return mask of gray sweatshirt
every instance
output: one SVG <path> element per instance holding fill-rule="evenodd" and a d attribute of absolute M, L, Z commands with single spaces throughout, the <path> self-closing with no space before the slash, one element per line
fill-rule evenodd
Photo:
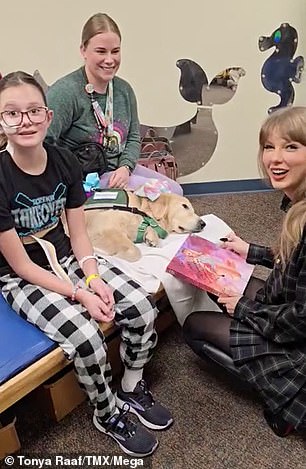
<path fill-rule="evenodd" d="M 49 89 L 47 95 L 48 107 L 54 111 L 54 116 L 46 138 L 49 143 L 54 143 L 71 149 L 79 144 L 91 142 L 99 142 L 100 134 L 93 111 L 90 98 L 84 89 L 87 83 L 84 68 L 82 67 L 56 81 Z M 114 134 L 121 146 L 121 152 L 106 151 L 106 155 L 113 167 L 117 167 L 126 165 L 133 170 L 139 157 L 140 149 L 140 139 L 136 97 L 130 85 L 124 80 L 118 77 L 113 78 L 113 108 Z M 95 92 L 94 97 L 99 103 L 104 113 L 106 102 L 106 94 L 100 94 Z"/>

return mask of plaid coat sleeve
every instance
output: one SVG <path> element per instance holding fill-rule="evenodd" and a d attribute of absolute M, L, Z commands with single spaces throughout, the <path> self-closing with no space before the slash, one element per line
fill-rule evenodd
<path fill-rule="evenodd" d="M 280 344 L 291 343 L 305 342 L 306 336 L 306 249 L 305 230 L 304 236 L 283 272 L 280 265 L 276 264 L 269 278 L 267 279 L 264 291 L 264 296 L 258 295 L 254 301 L 243 296 L 236 305 L 234 316 L 238 321 L 248 325 L 258 333 L 264 337 Z M 263 301 L 257 301 L 262 298 Z"/>
<path fill-rule="evenodd" d="M 273 268 L 274 262 L 274 258 L 273 253 L 271 248 L 251 243 L 249 247 L 249 249 L 246 261 L 251 264 L 256 264 L 264 266 L 269 268 Z"/>

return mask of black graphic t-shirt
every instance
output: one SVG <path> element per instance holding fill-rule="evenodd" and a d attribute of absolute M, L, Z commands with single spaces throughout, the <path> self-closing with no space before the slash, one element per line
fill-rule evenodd
<path fill-rule="evenodd" d="M 47 154 L 47 163 L 45 171 L 39 175 L 31 175 L 24 172 L 16 165 L 9 153 L 5 151 L 0 153 L 0 233 L 14 228 L 21 239 L 45 229 L 52 229 L 43 237 L 55 246 L 58 259 L 69 254 L 71 247 L 69 238 L 65 235 L 62 223 L 60 219 L 61 214 L 65 208 L 78 208 L 87 200 L 83 189 L 81 167 L 75 156 L 68 150 L 50 145 L 44 144 Z M 32 261 L 41 266 L 46 266 L 48 262 L 43 250 L 37 242 L 33 244 L 23 244 Z M 0 276 L 13 271 L 0 253 Z"/>

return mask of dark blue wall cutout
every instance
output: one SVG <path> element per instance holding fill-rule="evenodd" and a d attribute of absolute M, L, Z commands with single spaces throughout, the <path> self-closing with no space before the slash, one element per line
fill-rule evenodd
<path fill-rule="evenodd" d="M 280 96 L 280 101 L 278 105 L 268 109 L 269 114 L 279 108 L 292 105 L 294 101 L 295 93 L 292 82 L 300 83 L 302 72 L 304 68 L 304 59 L 301 55 L 293 59 L 298 43 L 298 35 L 296 29 L 288 23 L 284 23 L 269 36 L 261 36 L 258 43 L 260 51 L 265 51 L 275 46 L 273 54 L 264 62 L 261 73 L 261 77 L 262 83 L 265 89 Z"/>

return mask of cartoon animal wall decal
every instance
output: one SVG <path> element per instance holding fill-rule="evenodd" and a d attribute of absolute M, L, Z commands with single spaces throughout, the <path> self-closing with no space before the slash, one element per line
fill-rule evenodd
<path fill-rule="evenodd" d="M 191 129 L 190 135 L 179 136 L 174 141 L 174 145 L 175 154 L 178 154 L 178 159 L 179 175 L 185 175 L 190 174 L 198 170 L 208 162 L 213 154 L 218 140 L 218 133 L 213 120 L 213 106 L 216 104 L 223 104 L 229 101 L 233 97 L 236 92 L 240 78 L 245 75 L 245 70 L 240 67 L 231 67 L 225 69 L 214 77 L 210 83 L 205 72 L 200 65 L 189 59 L 179 59 L 176 64 L 181 73 L 179 84 L 179 90 L 182 97 L 189 102 L 196 102 L 197 106 L 197 113 L 190 123 Z M 178 150 L 179 144 L 184 148 L 184 153 Z M 190 156 L 187 159 L 183 157 L 186 153 Z M 179 126 L 174 135 L 178 134 Z"/>
<path fill-rule="evenodd" d="M 245 74 L 245 70 L 240 67 L 231 67 L 227 68 L 213 78 L 210 83 L 205 72 L 199 64 L 190 59 L 179 59 L 175 64 L 180 70 L 179 87 L 179 91 L 183 99 L 191 103 L 195 103 L 195 109 L 194 116 L 188 121 L 173 127 L 156 127 L 141 125 L 141 135 L 152 135 L 165 136 L 171 140 L 174 153 L 178 164 L 179 176 L 183 176 L 194 173 L 200 169 L 209 161 L 215 150 L 218 139 L 218 133 L 212 117 L 213 105 L 226 103 L 233 97 L 237 90 L 239 81 Z"/>
<path fill-rule="evenodd" d="M 298 35 L 296 29 L 288 23 L 282 23 L 279 28 L 274 31 L 270 36 L 260 36 L 258 43 L 259 49 L 263 52 L 275 46 L 275 49 L 271 56 L 264 62 L 261 72 L 261 80 L 265 89 L 280 96 L 280 101 L 278 105 L 269 108 L 268 111 L 270 113 L 279 108 L 292 105 L 294 101 L 295 91 L 291 82 L 300 83 L 302 74 L 304 67 L 304 58 L 300 56 L 293 58 L 297 48 L 298 42 Z"/>
<path fill-rule="evenodd" d="M 218 138 L 218 133 L 213 120 L 212 112 L 214 104 L 223 104 L 229 101 L 234 95 L 237 89 L 240 78 L 245 75 L 245 70 L 240 67 L 233 67 L 227 68 L 213 78 L 210 83 L 205 72 L 200 65 L 190 59 L 179 59 L 176 64 L 180 71 L 179 87 L 179 91 L 183 99 L 196 105 L 194 115 L 189 121 L 170 128 L 166 128 L 142 126 L 142 134 L 152 130 L 158 135 L 166 136 L 172 140 L 172 146 L 178 164 L 179 176 L 183 176 L 191 174 L 202 168 L 210 159 L 214 152 Z"/>

